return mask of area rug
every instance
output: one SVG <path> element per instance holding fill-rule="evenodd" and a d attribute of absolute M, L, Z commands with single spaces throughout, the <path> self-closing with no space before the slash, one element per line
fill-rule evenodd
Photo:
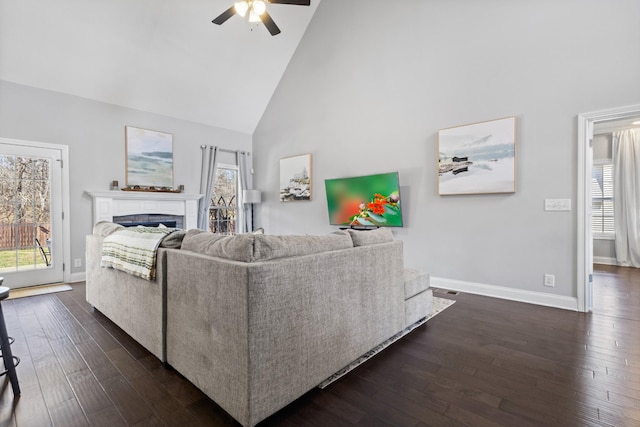
<path fill-rule="evenodd" d="M 446 298 L 433 297 L 433 312 L 428 316 L 409 326 L 384 342 L 375 347 L 319 384 L 318 387 L 322 389 L 326 387 L 358 366 L 377 354 L 390 345 L 423 324 L 455 303 L 455 300 L 446 299 Z"/>
<path fill-rule="evenodd" d="M 65 291 L 72 290 L 72 287 L 67 284 L 52 284 L 50 285 L 42 285 L 22 288 L 12 289 L 11 288 L 9 296 L 7 299 L 14 299 L 33 296 Z"/>

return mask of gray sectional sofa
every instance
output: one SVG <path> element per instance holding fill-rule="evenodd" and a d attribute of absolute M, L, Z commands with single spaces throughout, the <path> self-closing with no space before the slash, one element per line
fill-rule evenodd
<path fill-rule="evenodd" d="M 388 229 L 369 231 L 342 231 L 322 236 L 217 235 L 193 229 L 182 235 L 181 249 L 161 247 L 158 252 L 156 281 L 149 282 L 112 269 L 100 268 L 100 243 L 108 231 L 103 227 L 87 237 L 87 300 L 161 360 L 165 361 L 198 387 L 243 425 L 252 426 L 288 404 L 369 350 L 405 328 L 408 322 L 431 311 L 431 293 L 424 291 L 424 280 L 411 276 L 407 287 L 407 273 L 403 267 L 402 242 L 395 240 Z"/>

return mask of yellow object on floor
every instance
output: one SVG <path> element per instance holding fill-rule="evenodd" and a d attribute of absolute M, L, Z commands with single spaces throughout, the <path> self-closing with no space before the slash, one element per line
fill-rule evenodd
<path fill-rule="evenodd" d="M 57 284 L 43 285 L 21 288 L 11 289 L 9 295 L 8 300 L 51 293 L 60 292 L 65 291 L 72 290 L 72 287 L 67 284 Z"/>

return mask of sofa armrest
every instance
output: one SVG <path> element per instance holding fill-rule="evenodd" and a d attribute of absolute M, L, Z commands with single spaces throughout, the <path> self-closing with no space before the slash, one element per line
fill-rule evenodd
<path fill-rule="evenodd" d="M 166 249 L 159 249 L 157 254 L 156 271 L 156 277 L 155 281 L 149 281 L 112 268 L 102 268 L 100 265 L 103 237 L 91 234 L 86 236 L 86 300 L 97 309 L 162 361 L 165 361 L 165 318 L 164 311 L 166 260 Z"/>
<path fill-rule="evenodd" d="M 167 360 L 169 364 L 207 394 L 238 420 L 248 419 L 248 371 L 249 359 L 247 343 L 248 329 L 247 294 L 248 272 L 246 263 L 215 258 L 186 250 L 167 250 Z"/>

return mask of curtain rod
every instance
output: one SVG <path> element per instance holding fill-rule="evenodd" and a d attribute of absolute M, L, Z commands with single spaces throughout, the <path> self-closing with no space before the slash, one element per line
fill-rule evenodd
<path fill-rule="evenodd" d="M 214 146 L 208 146 L 210 148 L 217 148 L 218 151 L 230 153 L 237 153 L 238 151 L 239 150 L 234 150 L 222 148 Z M 248 151 L 240 151 L 240 153 L 245 154 L 245 153 L 249 155 L 252 153 Z M 207 145 L 201 145 L 200 149 L 205 149 L 207 148 Z"/>

